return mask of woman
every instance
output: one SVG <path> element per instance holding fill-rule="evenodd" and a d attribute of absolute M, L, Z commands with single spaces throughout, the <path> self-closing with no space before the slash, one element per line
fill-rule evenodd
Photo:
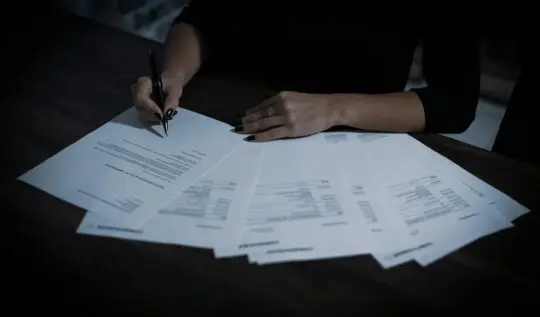
<path fill-rule="evenodd" d="M 420 132 L 459 133 L 465 131 L 474 119 L 479 91 L 479 64 L 475 33 L 466 22 L 448 14 L 448 18 L 437 16 L 405 17 L 362 15 L 359 7 L 332 2 L 330 6 L 307 5 L 300 1 L 266 1 L 232 0 L 228 1 L 194 0 L 175 20 L 166 40 L 164 71 L 164 84 L 167 94 L 166 109 L 176 108 L 184 86 L 195 74 L 209 70 L 252 76 L 256 74 L 279 91 L 277 95 L 248 110 L 235 130 L 248 135 L 247 140 L 264 141 L 309 135 L 340 125 L 360 129 L 393 132 Z M 148 77 L 141 77 L 134 86 L 134 105 L 149 119 L 163 115 L 155 103 L 150 100 L 151 85 Z M 428 86 L 404 92 L 415 49 L 421 42 L 423 49 L 423 74 Z"/>

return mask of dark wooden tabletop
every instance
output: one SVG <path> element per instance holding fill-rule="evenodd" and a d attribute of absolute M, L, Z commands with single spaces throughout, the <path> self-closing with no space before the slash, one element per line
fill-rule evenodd
<path fill-rule="evenodd" d="M 314 315 L 402 315 L 409 313 L 452 315 L 460 316 L 489 311 L 536 311 L 539 278 L 537 257 L 539 228 L 540 171 L 536 168 L 438 135 L 418 135 L 418 139 L 492 185 L 508 194 L 533 210 L 516 222 L 516 227 L 484 238 L 425 268 L 412 263 L 388 270 L 382 270 L 370 256 L 267 266 L 249 265 L 244 258 L 215 260 L 211 252 L 198 249 L 78 235 L 74 232 L 84 211 L 14 179 L 106 122 L 130 106 L 130 86 L 137 76 L 147 74 L 147 52 L 149 48 L 161 48 L 159 44 L 73 16 L 59 12 L 28 9 L 18 31 L 14 28 L 8 39 L 15 50 L 17 64 L 6 66 L 16 77 L 8 82 L 8 93 L 4 95 L 4 109 L 9 108 L 8 137 L 13 143 L 2 194 L 7 195 L 5 213 L 15 213 L 16 219 L 13 243 L 15 269 L 5 277 L 14 279 L 19 312 L 30 310 L 45 312 L 67 311 L 79 315 L 113 311 L 139 314 L 189 316 L 199 315 L 244 314 L 264 315 L 278 313 L 295 316 Z M 236 118 L 238 113 L 271 93 L 247 82 L 196 77 L 187 87 L 181 102 L 183 106 L 228 122 Z"/>

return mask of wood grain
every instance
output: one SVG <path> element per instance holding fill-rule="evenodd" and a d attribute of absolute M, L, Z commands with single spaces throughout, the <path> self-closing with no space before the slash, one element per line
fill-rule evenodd
<path fill-rule="evenodd" d="M 479 177 L 533 209 L 531 213 L 516 222 L 516 227 L 482 239 L 425 268 L 412 263 L 389 270 L 382 270 L 370 256 L 259 267 L 247 264 L 245 258 L 216 260 L 208 250 L 77 235 L 75 231 L 84 211 L 15 180 L 18 176 L 106 122 L 130 106 L 130 86 L 136 77 L 147 73 L 146 54 L 149 48 L 161 48 L 158 44 L 63 13 L 43 8 L 27 18 L 28 29 L 15 34 L 12 47 L 28 44 L 17 53 L 21 66 L 10 84 L 5 104 L 9 105 L 9 127 L 17 127 L 10 135 L 14 155 L 3 186 L 7 204 L 3 212 L 16 214 L 14 244 L 16 270 L 15 281 L 19 311 L 66 312 L 83 315 L 111 312 L 156 315 L 288 315 L 301 316 L 324 315 L 404 315 L 411 313 L 464 316 L 477 312 L 499 311 L 510 308 L 514 312 L 529 310 L 535 303 L 532 299 L 538 292 L 538 267 L 534 252 L 538 247 L 540 171 L 536 168 L 438 135 L 415 135 L 419 140 Z M 230 123 L 245 109 L 273 93 L 252 83 L 210 78 L 197 78 L 187 88 L 180 105 Z"/>

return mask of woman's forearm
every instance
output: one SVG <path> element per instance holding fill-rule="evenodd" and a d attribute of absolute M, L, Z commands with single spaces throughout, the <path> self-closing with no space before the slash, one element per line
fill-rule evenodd
<path fill-rule="evenodd" d="M 336 125 L 342 125 L 364 130 L 368 130 L 392 132 L 423 132 L 425 125 L 425 117 L 422 103 L 418 96 L 413 92 L 400 92 L 394 93 L 374 95 L 364 94 L 333 94 L 331 97 L 331 104 L 336 114 Z"/>
<path fill-rule="evenodd" d="M 197 72 L 201 65 L 201 44 L 194 27 L 185 23 L 179 23 L 172 26 L 167 36 L 165 47 L 164 76 L 175 77 L 180 77 L 185 86 Z"/>

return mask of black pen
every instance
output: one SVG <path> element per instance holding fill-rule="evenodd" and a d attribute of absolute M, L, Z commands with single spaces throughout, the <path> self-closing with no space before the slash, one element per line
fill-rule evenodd
<path fill-rule="evenodd" d="M 150 50 L 150 63 L 152 86 L 152 93 L 154 101 L 156 102 L 162 111 L 162 116 L 161 120 L 164 131 L 167 136 L 168 134 L 168 117 L 165 113 L 165 100 L 163 88 L 163 84 L 161 76 L 161 71 L 156 57 L 153 51 L 154 50 Z"/>

